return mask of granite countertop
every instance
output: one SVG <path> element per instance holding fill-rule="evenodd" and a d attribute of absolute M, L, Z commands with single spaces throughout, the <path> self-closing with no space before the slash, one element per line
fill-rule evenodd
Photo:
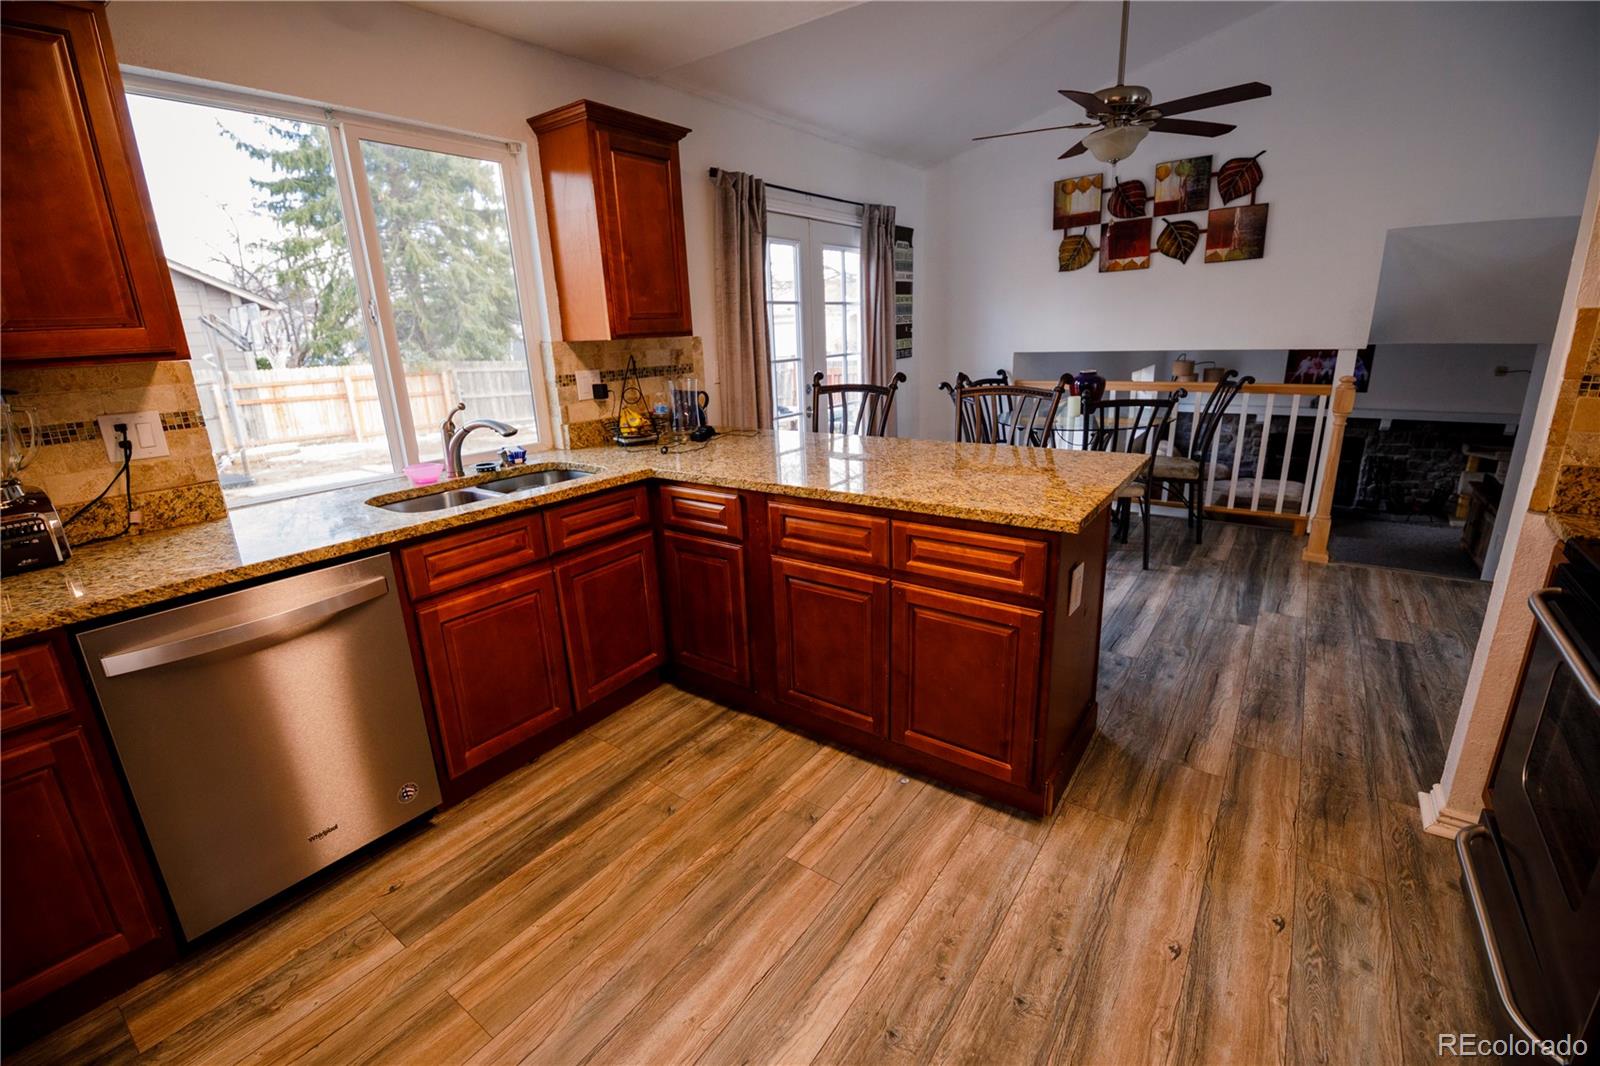
<path fill-rule="evenodd" d="M 1600 517 L 1573 515 L 1546 511 L 1546 522 L 1548 527 L 1560 541 L 1564 541 L 1577 538 L 1600 538 Z"/>
<path fill-rule="evenodd" d="M 137 536 L 81 549 L 62 566 L 6 578 L 0 585 L 0 638 L 9 640 L 285 570 L 401 542 L 653 477 L 1073 534 L 1105 507 L 1142 464 L 1139 456 L 889 438 L 870 438 L 789 432 L 720 435 L 703 445 L 686 444 L 666 454 L 653 446 L 632 450 L 609 447 L 536 453 L 526 470 L 569 464 L 592 472 L 593 476 L 442 511 L 406 514 L 367 505 L 369 499 L 423 495 L 439 487 L 412 489 L 402 477 L 236 509 L 223 520 Z M 460 487 L 494 478 L 484 474 L 451 482 Z"/>

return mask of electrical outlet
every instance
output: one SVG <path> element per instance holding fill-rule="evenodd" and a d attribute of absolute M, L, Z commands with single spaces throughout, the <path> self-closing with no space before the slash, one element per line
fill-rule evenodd
<path fill-rule="evenodd" d="M 103 415 L 96 418 L 106 445 L 107 460 L 118 465 L 122 462 L 122 454 L 117 433 L 113 427 L 118 423 L 126 425 L 132 449 L 131 458 L 138 459 L 165 456 L 170 453 L 158 411 L 146 411 Z"/>

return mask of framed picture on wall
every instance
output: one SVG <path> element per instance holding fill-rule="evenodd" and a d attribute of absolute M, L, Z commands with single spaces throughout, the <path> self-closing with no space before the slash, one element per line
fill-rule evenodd
<path fill-rule="evenodd" d="M 1338 349 L 1322 350 L 1288 350 L 1284 382 L 1290 384 L 1334 385 Z M 1353 376 L 1358 394 L 1367 392 L 1370 384 L 1375 346 L 1369 345 L 1357 351 Z"/>

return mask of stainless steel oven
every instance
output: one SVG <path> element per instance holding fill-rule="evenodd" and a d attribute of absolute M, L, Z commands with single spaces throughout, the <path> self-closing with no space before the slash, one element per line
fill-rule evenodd
<path fill-rule="evenodd" d="M 1555 1062 L 1598 1062 L 1600 987 L 1600 542 L 1571 541 L 1551 586 L 1532 595 L 1529 605 L 1538 628 L 1480 824 L 1463 830 L 1457 841 L 1464 879 L 1508 1032 L 1532 1044 L 1534 1053 Z"/>

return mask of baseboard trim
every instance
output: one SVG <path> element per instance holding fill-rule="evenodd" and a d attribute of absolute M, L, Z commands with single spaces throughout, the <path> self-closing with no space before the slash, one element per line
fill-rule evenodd
<path fill-rule="evenodd" d="M 1445 803 L 1442 785 L 1436 783 L 1430 791 L 1418 793 L 1419 806 L 1424 830 L 1432 835 L 1453 839 L 1461 829 L 1477 823 L 1478 812 L 1469 813 L 1453 810 Z"/>

